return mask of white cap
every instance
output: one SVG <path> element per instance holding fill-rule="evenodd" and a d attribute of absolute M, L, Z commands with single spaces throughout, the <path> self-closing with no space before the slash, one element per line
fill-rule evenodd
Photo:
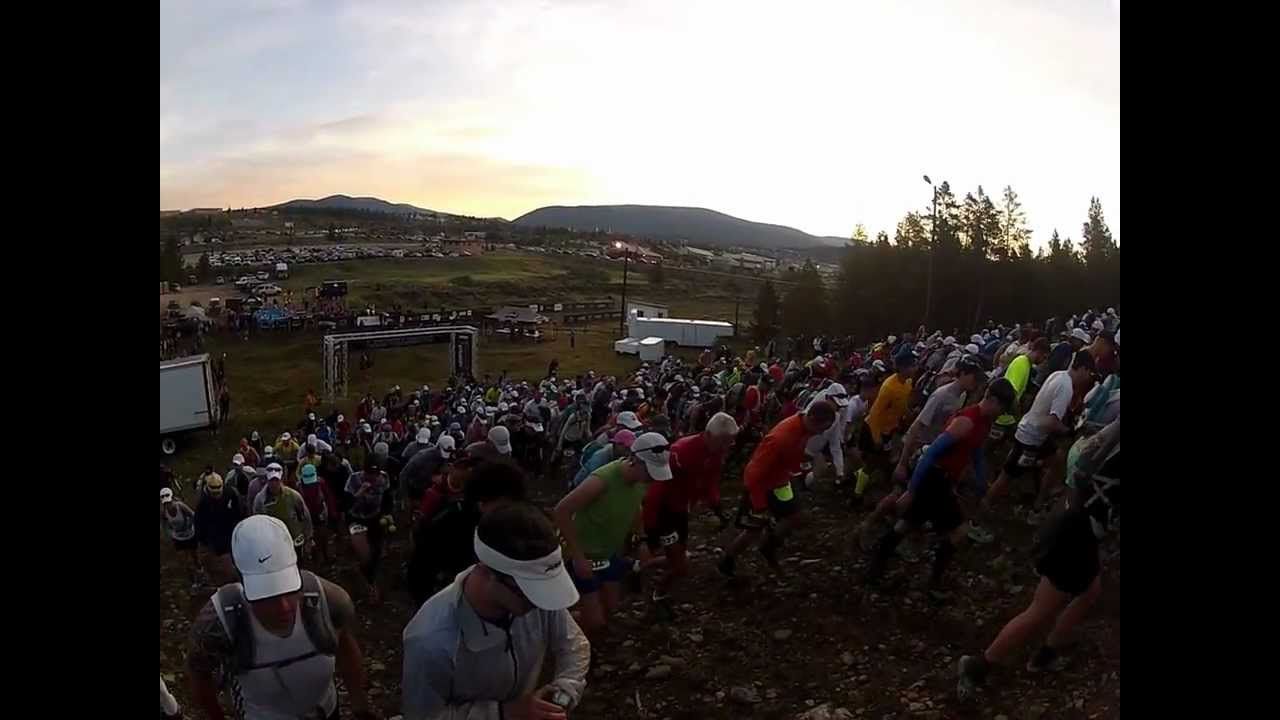
<path fill-rule="evenodd" d="M 1081 328 L 1074 328 L 1070 334 L 1071 337 L 1079 340 L 1086 344 L 1092 343 L 1092 339 L 1088 332 Z"/>
<path fill-rule="evenodd" d="M 896 335 L 889 335 L 887 339 L 887 344 L 891 344 L 895 343 L 898 339 Z"/>
<path fill-rule="evenodd" d="M 454 450 L 456 449 L 456 440 L 451 436 L 446 434 L 441 437 L 438 442 L 436 447 L 444 458 L 449 458 Z"/>
<path fill-rule="evenodd" d="M 975 343 L 970 343 L 964 347 L 964 352 L 975 355 L 980 353 L 980 348 Z"/>
<path fill-rule="evenodd" d="M 508 411 L 509 407 L 508 403 L 504 402 L 500 402 L 498 406 L 498 411 L 504 413 Z"/>
<path fill-rule="evenodd" d="M 291 440 L 291 436 L 289 432 L 285 432 L 280 435 L 280 440 L 286 442 Z"/>
<path fill-rule="evenodd" d="M 554 611 L 566 609 L 576 603 L 580 596 L 565 568 L 561 549 L 558 545 L 551 553 L 539 559 L 521 561 L 510 558 L 487 546 L 480 538 L 477 530 L 474 537 L 473 546 L 478 561 L 498 572 L 511 576 L 516 582 L 521 591 L 533 605 L 543 610 Z"/>
<path fill-rule="evenodd" d="M 655 432 L 649 432 L 639 435 L 631 446 L 632 456 L 644 463 L 649 476 L 656 481 L 666 481 L 671 479 L 672 475 L 669 460 L 669 444 L 665 437 Z"/>
<path fill-rule="evenodd" d="M 344 421 L 345 419 L 344 415 L 340 414 L 337 417 L 337 422 L 340 423 Z"/>
<path fill-rule="evenodd" d="M 264 447 L 263 456 L 266 457 L 270 457 L 274 455 L 274 449 L 272 445 L 268 445 Z"/>
<path fill-rule="evenodd" d="M 943 346 L 952 346 L 956 344 L 956 338 L 953 336 L 948 336 L 943 339 Z"/>
<path fill-rule="evenodd" d="M 160 491 L 160 501 L 163 503 L 173 502 L 173 491 L 169 488 L 162 488 Z"/>
<path fill-rule="evenodd" d="M 271 462 L 266 468 L 266 474 L 269 480 L 274 479 L 281 479 L 283 475 L 283 468 L 279 463 Z"/>
<path fill-rule="evenodd" d="M 299 591 L 302 585 L 301 577 L 297 567 L 297 556 L 292 538 L 286 525 L 276 517 L 265 515 L 253 515 L 239 522 L 234 528 L 231 541 L 234 564 L 241 574 L 245 600 L 254 601 Z"/>
<path fill-rule="evenodd" d="M 314 434 L 309 434 L 306 440 L 306 444 L 314 448 L 318 444 L 318 439 L 317 435 L 313 433 Z"/>
<path fill-rule="evenodd" d="M 842 384 L 834 383 L 826 389 L 825 399 L 829 399 L 839 407 L 844 407 L 848 405 L 848 394 L 846 389 Z"/>
<path fill-rule="evenodd" d="M 983 342 L 983 335 L 976 333 L 970 336 L 970 341 L 973 343 L 978 344 Z"/>
<path fill-rule="evenodd" d="M 635 413 L 631 411 L 623 411 L 617 415 L 616 423 L 630 430 L 635 430 L 643 426 Z"/>
<path fill-rule="evenodd" d="M 724 412 L 718 412 L 711 417 L 706 426 L 706 430 L 709 434 L 722 437 L 727 436 L 736 436 L 739 431 L 739 427 L 734 417 Z"/>
<path fill-rule="evenodd" d="M 232 461 L 233 465 L 238 467 L 243 465 L 245 461 L 243 454 L 237 453 L 233 455 Z"/>
<path fill-rule="evenodd" d="M 487 438 L 496 448 L 502 454 L 510 454 L 512 451 L 509 432 L 506 427 L 498 425 L 490 429 L 488 433 Z"/>
<path fill-rule="evenodd" d="M 431 437 L 431 433 L 429 428 L 423 428 L 418 431 L 415 439 L 417 443 L 422 444 L 430 443 Z"/>

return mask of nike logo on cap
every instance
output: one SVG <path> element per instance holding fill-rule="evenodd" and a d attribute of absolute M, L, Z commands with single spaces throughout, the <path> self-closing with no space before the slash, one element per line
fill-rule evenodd
<path fill-rule="evenodd" d="M 267 556 L 260 558 L 258 558 L 258 562 L 261 564 L 272 557 L 272 555 L 267 555 Z"/>

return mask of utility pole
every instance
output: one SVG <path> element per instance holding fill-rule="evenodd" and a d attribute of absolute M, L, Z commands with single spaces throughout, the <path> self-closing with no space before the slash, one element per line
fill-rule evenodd
<path fill-rule="evenodd" d="M 933 278 L 934 256 L 936 248 L 937 226 L 937 188 L 933 184 L 928 175 L 922 177 L 932 187 L 932 199 L 931 232 L 929 252 L 925 310 L 924 311 L 924 324 L 928 329 L 930 317 Z"/>
<path fill-rule="evenodd" d="M 624 258 L 624 272 L 622 290 L 622 294 L 620 318 L 620 337 L 627 337 L 626 325 L 627 317 L 626 299 L 627 295 L 627 284 L 629 261 L 629 248 L 620 242 L 616 242 L 615 247 L 623 250 Z"/>

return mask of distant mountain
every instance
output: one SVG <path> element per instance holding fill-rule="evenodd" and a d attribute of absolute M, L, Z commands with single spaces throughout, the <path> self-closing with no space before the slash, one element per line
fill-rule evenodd
<path fill-rule="evenodd" d="M 278 210 L 299 209 L 317 210 L 315 209 L 352 210 L 398 215 L 424 215 L 433 217 L 465 219 L 467 217 L 417 207 L 406 203 L 392 203 L 375 197 L 355 197 L 340 194 L 328 196 L 319 200 L 297 199 L 276 205 L 269 208 Z"/>
<path fill-rule="evenodd" d="M 671 240 L 679 239 L 714 245 L 765 248 L 794 248 L 803 249 L 843 244 L 845 239 L 814 236 L 791 227 L 749 221 L 703 208 L 632 205 L 611 205 L 607 206 L 550 206 L 537 209 L 514 220 L 514 224 L 528 226 L 564 227 L 580 231 L 607 230 L 626 234 Z"/>

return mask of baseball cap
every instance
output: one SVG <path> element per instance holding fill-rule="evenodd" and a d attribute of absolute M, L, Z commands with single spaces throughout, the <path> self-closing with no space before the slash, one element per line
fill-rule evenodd
<path fill-rule="evenodd" d="M 642 426 L 642 424 L 635 413 L 631 411 L 624 411 L 619 413 L 616 420 L 617 424 L 634 431 Z"/>
<path fill-rule="evenodd" d="M 297 567 L 297 557 L 292 538 L 286 525 L 276 517 L 265 515 L 253 515 L 239 522 L 234 528 L 231 541 L 234 564 L 241 574 L 245 600 L 254 601 L 299 591 L 303 583 Z"/>
<path fill-rule="evenodd" d="M 273 446 L 268 445 L 264 447 L 263 454 L 264 457 L 270 457 L 274 455 L 274 450 Z"/>
<path fill-rule="evenodd" d="M 983 336 L 980 334 L 974 333 L 976 334 L 971 335 L 970 339 L 971 343 L 980 344 L 984 342 Z"/>
<path fill-rule="evenodd" d="M 436 447 L 444 458 L 449 458 L 454 450 L 456 449 L 456 440 L 451 436 L 447 435 L 443 435 L 439 440 Z"/>
<path fill-rule="evenodd" d="M 415 439 L 417 443 L 422 444 L 430 443 L 431 433 L 429 428 L 423 428 L 418 431 Z"/>
<path fill-rule="evenodd" d="M 623 429 L 614 433 L 610 440 L 611 443 L 618 444 L 629 449 L 633 446 L 636 436 L 631 430 Z"/>
<path fill-rule="evenodd" d="M 505 455 L 512 453 L 512 447 L 510 441 L 510 435 L 508 429 L 503 426 L 494 426 L 488 433 L 487 438 L 497 449 L 501 453 Z"/>
<path fill-rule="evenodd" d="M 826 389 L 826 398 L 832 401 L 839 407 L 844 407 L 848 405 L 848 394 L 846 389 L 842 384 L 834 383 Z"/>
<path fill-rule="evenodd" d="M 266 473 L 268 480 L 281 479 L 283 475 L 283 467 L 278 463 L 273 462 L 268 465 L 266 469 Z"/>
<path fill-rule="evenodd" d="M 647 432 L 636 438 L 630 448 L 633 456 L 643 462 L 650 477 L 656 481 L 663 481 L 670 480 L 672 476 L 669 460 L 669 443 L 661 434 L 654 432 Z"/>
<path fill-rule="evenodd" d="M 233 465 L 238 467 L 243 465 L 245 461 L 243 454 L 237 453 L 233 456 L 232 461 Z"/>
<path fill-rule="evenodd" d="M 316 483 L 318 481 L 316 469 L 312 463 L 306 463 L 301 467 L 300 474 L 301 483 L 309 485 Z"/>
<path fill-rule="evenodd" d="M 980 348 L 975 343 L 970 343 L 964 347 L 964 351 L 970 354 L 976 355 L 980 352 Z"/>
<path fill-rule="evenodd" d="M 291 436 L 289 432 L 285 432 L 281 434 L 280 439 L 282 441 L 287 442 L 291 440 Z"/>
<path fill-rule="evenodd" d="M 895 355 L 894 360 L 895 367 L 902 368 L 913 366 L 916 362 L 915 354 L 908 348 L 905 348 Z"/>
<path fill-rule="evenodd" d="M 1070 334 L 1071 337 L 1079 340 L 1086 344 L 1092 343 L 1092 339 L 1088 332 L 1081 328 L 1074 328 Z"/>
<path fill-rule="evenodd" d="M 162 488 L 160 491 L 160 501 L 163 503 L 173 502 L 173 491 L 169 488 Z"/>
<path fill-rule="evenodd" d="M 943 346 L 952 346 L 956 344 L 956 338 L 953 336 L 948 336 L 943 339 Z"/>

